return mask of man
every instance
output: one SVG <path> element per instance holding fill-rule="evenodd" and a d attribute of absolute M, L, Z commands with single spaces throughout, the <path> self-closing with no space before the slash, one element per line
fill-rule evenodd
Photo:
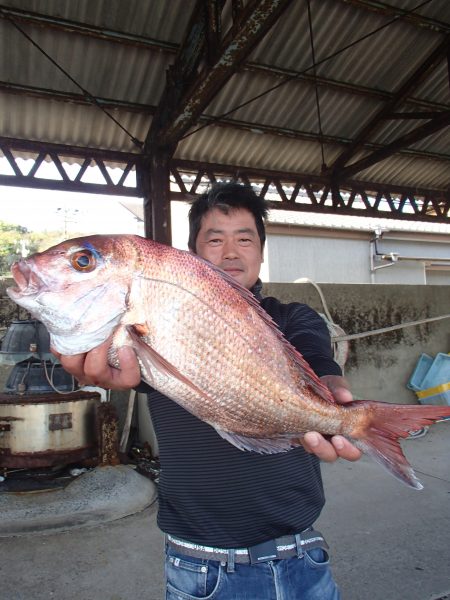
<path fill-rule="evenodd" d="M 303 447 L 272 455 L 241 451 L 220 437 L 214 429 L 159 393 L 145 385 L 159 446 L 161 465 L 158 524 L 167 535 L 166 575 L 167 579 L 167 600 L 186 598 L 216 598 L 220 600 L 336 600 L 341 596 L 329 572 L 325 541 L 312 527 L 323 507 L 324 499 L 319 460 L 333 461 L 340 457 L 356 461 L 361 453 L 340 435 L 327 440 L 316 432 L 305 433 Z M 353 400 L 339 367 L 332 359 L 330 340 L 326 325 L 317 313 L 305 305 L 297 303 L 286 305 L 273 298 L 262 298 L 259 276 L 265 240 L 264 219 L 267 215 L 267 205 L 247 186 L 229 183 L 216 185 L 192 204 L 189 217 L 190 226 L 189 247 L 191 251 L 221 268 L 253 293 L 293 345 L 298 349 L 329 388 L 339 403 Z M 108 342 L 84 355 L 60 357 L 63 366 L 81 381 L 114 389 L 137 387 L 140 380 L 139 368 L 133 350 L 124 347 L 120 353 L 120 371 L 107 365 Z"/>

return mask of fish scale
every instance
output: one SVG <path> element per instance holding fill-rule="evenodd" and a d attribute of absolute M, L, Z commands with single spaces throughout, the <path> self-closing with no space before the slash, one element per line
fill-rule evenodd
<path fill-rule="evenodd" d="M 17 262 L 11 268 L 17 286 L 7 289 L 9 296 L 47 326 L 53 347 L 62 354 L 76 354 L 89 351 L 113 334 L 109 360 L 117 367 L 117 349 L 123 344 L 132 345 L 138 358 L 143 379 L 162 393 L 214 427 L 218 434 L 240 449 L 265 453 L 283 452 L 301 444 L 302 434 L 311 430 L 330 435 L 342 434 L 409 486 L 418 489 L 422 487 L 405 457 L 398 441 L 421 427 L 450 416 L 450 407 L 403 405 L 369 401 L 356 401 L 343 405 L 335 403 L 330 393 L 302 357 L 283 336 L 249 291 L 220 269 L 193 255 L 137 236 L 125 235 L 99 236 L 72 239 Z"/>

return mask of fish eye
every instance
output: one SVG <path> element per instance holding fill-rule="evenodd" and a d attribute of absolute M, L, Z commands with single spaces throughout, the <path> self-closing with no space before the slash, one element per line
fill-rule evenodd
<path fill-rule="evenodd" d="M 87 249 L 83 249 L 73 253 L 70 258 L 70 262 L 73 268 L 78 271 L 83 272 L 90 272 L 96 268 L 97 262 L 96 258 L 93 252 Z"/>

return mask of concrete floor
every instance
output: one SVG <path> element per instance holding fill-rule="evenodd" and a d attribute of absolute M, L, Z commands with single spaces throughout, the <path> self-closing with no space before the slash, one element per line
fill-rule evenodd
<path fill-rule="evenodd" d="M 323 466 L 328 503 L 316 525 L 326 536 L 331 547 L 334 575 L 341 587 L 344 600 L 446 600 L 450 598 L 450 422 L 436 424 L 423 438 L 404 442 L 405 451 L 425 487 L 422 491 L 411 490 L 394 479 L 378 466 L 365 457 L 357 463 L 340 462 Z M 155 526 L 156 509 L 154 505 L 138 513 L 106 524 L 58 533 L 29 535 L 0 538 L 0 600 L 163 600 L 162 535 Z"/>

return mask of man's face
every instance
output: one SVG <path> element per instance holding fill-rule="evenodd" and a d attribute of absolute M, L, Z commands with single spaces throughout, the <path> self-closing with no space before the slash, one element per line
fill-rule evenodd
<path fill-rule="evenodd" d="M 203 216 L 196 242 L 196 251 L 198 255 L 224 270 L 245 287 L 249 289 L 255 284 L 259 276 L 261 264 L 263 260 L 261 243 L 253 216 L 247 209 L 232 209 L 226 214 L 217 208 L 213 208 Z"/>

